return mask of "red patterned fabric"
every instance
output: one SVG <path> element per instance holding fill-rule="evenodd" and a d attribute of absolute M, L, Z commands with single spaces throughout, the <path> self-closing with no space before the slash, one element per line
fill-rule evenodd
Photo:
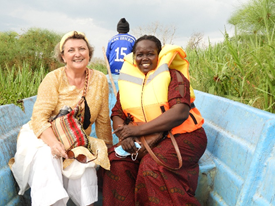
<path fill-rule="evenodd" d="M 171 171 L 157 164 L 148 153 L 141 161 L 132 161 L 130 157 L 124 158 L 115 157 L 114 148 L 110 149 L 109 159 L 111 163 L 111 167 L 110 171 L 105 171 L 101 169 L 99 172 L 99 177 L 102 181 L 103 191 L 103 205 L 116 206 L 131 206 L 135 205 L 152 206 L 191 205 L 201 205 L 194 196 L 197 185 L 199 169 L 198 161 L 206 149 L 207 141 L 205 130 L 201 128 L 193 132 L 175 135 L 176 140 L 182 155 L 183 165 L 181 169 L 177 171 Z M 171 106 L 177 103 L 184 103 L 190 105 L 189 82 L 183 75 L 184 83 L 178 83 L 174 70 L 170 70 L 172 79 L 169 88 L 169 104 Z M 178 167 L 178 160 L 173 146 L 170 139 L 167 138 L 160 142 L 153 150 L 156 155 L 165 163 L 172 167 Z M 119 99 L 112 111 L 112 116 L 116 115 L 126 119 L 121 108 Z M 182 98 L 178 90 L 179 84 L 185 84 L 185 94 Z"/>
<path fill-rule="evenodd" d="M 72 144 L 76 142 L 75 146 L 87 146 L 88 140 L 87 136 L 84 130 L 80 121 L 80 106 L 77 106 L 76 108 L 69 113 L 63 116 L 61 116 L 57 118 L 53 121 L 51 122 L 53 131 L 57 138 L 64 146 L 66 150 L 72 146 Z"/>

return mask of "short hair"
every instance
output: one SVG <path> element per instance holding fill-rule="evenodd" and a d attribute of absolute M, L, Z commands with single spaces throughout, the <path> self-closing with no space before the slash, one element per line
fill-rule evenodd
<path fill-rule="evenodd" d="M 156 45 L 158 54 L 159 54 L 162 48 L 162 45 L 160 40 L 156 37 L 152 35 L 144 35 L 142 36 L 136 40 L 132 51 L 134 55 L 136 52 L 136 47 L 139 42 L 143 40 L 148 40 L 153 41 Z"/>

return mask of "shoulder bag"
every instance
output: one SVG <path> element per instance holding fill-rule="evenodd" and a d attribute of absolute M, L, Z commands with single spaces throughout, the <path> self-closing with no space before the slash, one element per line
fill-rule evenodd
<path fill-rule="evenodd" d="M 66 150 L 68 149 L 74 144 L 75 147 L 79 146 L 83 146 L 88 147 L 88 137 L 85 132 L 81 120 L 81 104 L 85 101 L 86 103 L 85 97 L 87 89 L 88 82 L 89 76 L 89 72 L 86 68 L 86 72 L 85 83 L 82 97 L 81 99 L 73 110 L 72 111 L 71 107 L 65 106 L 61 109 L 58 115 L 50 121 L 54 133 L 59 141 L 64 145 Z"/>

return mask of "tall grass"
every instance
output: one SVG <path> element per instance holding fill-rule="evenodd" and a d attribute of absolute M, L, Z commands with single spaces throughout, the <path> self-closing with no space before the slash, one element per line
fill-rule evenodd
<path fill-rule="evenodd" d="M 203 48 L 195 47 L 188 47 L 187 52 L 190 65 L 191 82 L 195 89 L 196 89 L 244 103 L 260 109 L 275 113 L 275 0 L 251 0 L 245 4 L 238 10 L 233 15 L 228 22 L 237 28 L 234 37 L 230 38 L 226 30 L 224 34 L 224 42 L 213 45 L 209 43 L 208 47 Z"/>
<path fill-rule="evenodd" d="M 92 60 L 91 62 L 88 66 L 88 68 L 98 70 L 104 73 L 105 74 L 109 73 L 107 71 L 107 69 L 106 64 L 104 60 L 100 58 L 92 58 Z"/>
<path fill-rule="evenodd" d="M 21 106 L 20 100 L 29 97 L 33 96 L 37 94 L 37 90 L 41 82 L 45 76 L 47 72 L 43 66 L 34 71 L 30 70 L 28 63 L 23 63 L 23 67 L 14 67 L 16 66 L 10 67 L 0 68 L 0 105 L 9 104 L 15 104 Z"/>
<path fill-rule="evenodd" d="M 207 47 L 197 47 L 197 41 L 194 47 L 190 47 L 186 48 L 187 58 L 190 63 L 190 68 L 191 84 L 195 89 L 231 99 L 264 110 L 275 113 L 275 0 L 252 0 L 233 15 L 228 22 L 235 26 L 236 30 L 234 37 L 230 37 L 225 30 L 223 42 L 213 45 L 209 43 Z M 17 104 L 17 100 L 36 95 L 38 86 L 47 72 L 52 70 L 61 66 L 53 57 L 52 52 L 56 44 L 60 39 L 62 35 L 46 30 L 33 28 L 21 35 L 14 32 L 0 32 L 0 105 L 5 104 L 13 103 Z M 93 59 L 88 67 L 107 73 L 106 65 L 103 59 Z"/>
<path fill-rule="evenodd" d="M 275 113 L 275 50 L 274 41 L 271 45 L 265 36 L 256 35 L 252 36 L 244 36 L 236 35 L 232 38 L 227 37 L 229 36 L 225 32 L 225 39 L 223 43 L 220 43 L 213 46 L 209 43 L 207 48 L 191 50 L 187 49 L 187 55 L 190 65 L 191 83 L 195 89 L 224 97 L 250 105 L 270 112 Z"/>
<path fill-rule="evenodd" d="M 29 66 L 33 71 L 40 68 L 41 64 L 48 70 L 53 70 L 61 65 L 54 59 L 53 54 L 53 50 L 55 46 L 60 40 L 62 35 L 45 29 L 32 28 L 22 34 L 19 34 L 15 32 L 11 31 L 7 32 L 0 32 L 0 67 L 2 68 L 15 66 L 19 67 L 23 67 L 23 63 L 28 63 Z"/>
<path fill-rule="evenodd" d="M 43 79 L 49 71 L 42 65 L 35 70 L 31 69 L 28 63 L 23 62 L 22 67 L 16 66 L 9 67 L 7 64 L 4 68 L 0 67 L 0 105 L 10 104 L 14 104 L 22 107 L 22 99 L 36 95 L 37 95 L 37 91 L 39 86 Z M 89 68 L 95 69 L 107 74 L 107 69 L 105 65 L 103 60 L 97 60 L 92 60 L 92 61 L 88 67 Z"/>
<path fill-rule="evenodd" d="M 32 28 L 20 35 L 17 33 L 12 31 L 6 32 L 0 32 L 0 105 L 9 104 L 15 104 L 21 106 L 21 99 L 36 95 L 40 83 L 48 72 L 62 66 L 53 56 L 53 51 L 56 45 L 60 40 L 62 35 L 45 29 Z M 93 59 L 88 67 L 101 71 L 107 75 L 107 70 L 104 61 L 99 59 Z"/>

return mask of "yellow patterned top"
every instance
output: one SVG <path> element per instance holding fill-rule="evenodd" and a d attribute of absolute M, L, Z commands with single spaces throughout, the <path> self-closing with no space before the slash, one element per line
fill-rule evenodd
<path fill-rule="evenodd" d="M 65 71 L 65 67 L 62 67 L 48 73 L 40 85 L 38 90 L 37 99 L 34 105 L 32 117 L 29 125 L 37 137 L 40 137 L 41 133 L 52 125 L 48 122 L 49 118 L 58 114 L 60 109 L 65 105 L 74 108 L 81 98 L 84 89 L 79 89 L 75 86 L 69 84 Z M 91 125 L 85 130 L 88 136 L 91 132 L 91 127 L 94 122 L 95 124 L 96 134 L 98 138 L 102 139 L 106 144 L 112 144 L 112 140 L 111 125 L 109 115 L 109 107 L 108 100 L 109 92 L 108 81 L 105 75 L 99 71 L 89 69 L 90 73 L 86 97 L 87 102 L 90 109 L 91 117 Z"/>

